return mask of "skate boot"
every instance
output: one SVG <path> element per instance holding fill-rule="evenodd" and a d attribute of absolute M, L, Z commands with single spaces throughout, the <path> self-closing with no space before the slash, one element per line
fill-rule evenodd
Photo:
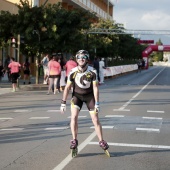
<path fill-rule="evenodd" d="M 99 142 L 100 147 L 102 148 L 107 156 L 110 157 L 110 154 L 108 150 L 106 150 L 110 147 L 109 146 L 106 141 L 103 140 Z"/>
<path fill-rule="evenodd" d="M 73 157 L 77 156 L 78 150 L 77 145 L 78 147 L 78 140 L 76 139 L 74 139 L 70 141 L 71 145 L 70 146 L 72 157 Z"/>

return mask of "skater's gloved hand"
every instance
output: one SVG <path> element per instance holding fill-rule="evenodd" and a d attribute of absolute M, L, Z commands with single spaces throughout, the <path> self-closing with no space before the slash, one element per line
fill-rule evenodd
<path fill-rule="evenodd" d="M 60 109 L 61 113 L 64 113 L 66 110 L 66 101 L 62 100 L 61 103 Z"/>
<path fill-rule="evenodd" d="M 98 113 L 99 113 L 100 109 L 99 102 L 96 102 L 95 107 L 95 112 Z"/>

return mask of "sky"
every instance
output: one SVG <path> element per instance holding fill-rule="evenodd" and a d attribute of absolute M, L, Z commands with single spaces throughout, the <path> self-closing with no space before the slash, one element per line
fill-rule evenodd
<path fill-rule="evenodd" d="M 170 30 L 170 0 L 109 0 L 112 1 L 114 5 L 113 18 L 117 24 L 118 23 L 124 24 L 125 29 L 142 30 Z M 155 40 L 155 44 L 160 38 L 164 45 L 170 45 L 170 35 L 135 35 L 136 38 L 139 38 L 143 40 Z"/>

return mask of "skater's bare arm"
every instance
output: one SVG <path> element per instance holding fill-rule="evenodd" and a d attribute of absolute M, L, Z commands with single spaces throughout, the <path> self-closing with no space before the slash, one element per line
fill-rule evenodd
<path fill-rule="evenodd" d="M 97 104 L 99 101 L 99 91 L 98 84 L 95 82 L 93 82 L 93 90 L 95 101 Z"/>
<path fill-rule="evenodd" d="M 65 87 L 63 95 L 63 99 L 61 100 L 66 101 L 68 96 L 69 92 L 70 89 L 72 84 L 71 83 L 67 83 Z"/>

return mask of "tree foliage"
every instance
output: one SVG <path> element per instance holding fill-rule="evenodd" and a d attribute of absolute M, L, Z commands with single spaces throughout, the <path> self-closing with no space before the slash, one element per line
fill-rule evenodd
<path fill-rule="evenodd" d="M 118 24 L 114 21 L 99 19 L 98 21 L 95 14 L 87 11 L 78 9 L 69 11 L 63 8 L 60 3 L 32 7 L 28 0 L 20 0 L 20 4 L 17 4 L 18 10 L 18 14 L 10 14 L 9 12 L 1 11 L 0 18 L 1 22 L 0 27 L 0 47 L 5 46 L 9 40 L 13 37 L 17 37 L 17 34 L 20 34 L 24 39 L 24 43 L 21 44 L 21 52 L 27 55 L 37 56 L 42 53 L 63 52 L 68 52 L 73 54 L 80 49 L 86 49 L 90 52 L 91 60 L 94 56 L 103 57 L 108 57 L 114 60 L 134 60 L 140 58 L 144 46 L 137 44 L 137 40 L 130 35 L 120 34 L 116 34 L 121 33 L 123 28 L 122 25 Z M 118 33 L 109 34 L 87 34 L 90 28 L 117 29 L 117 32 Z"/>

